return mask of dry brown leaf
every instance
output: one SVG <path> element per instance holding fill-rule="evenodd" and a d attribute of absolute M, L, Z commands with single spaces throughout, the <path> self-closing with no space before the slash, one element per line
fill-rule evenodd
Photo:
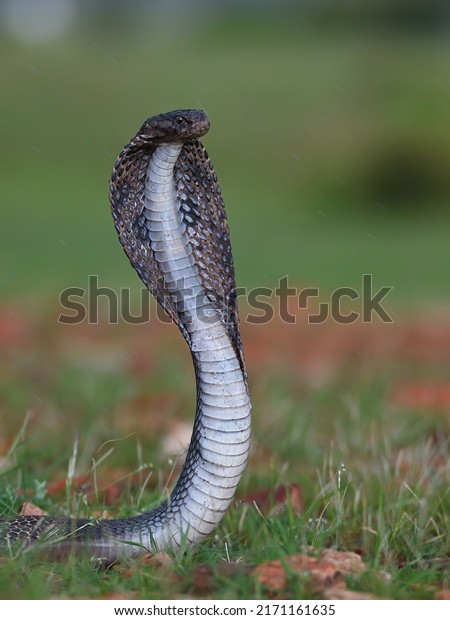
<path fill-rule="evenodd" d="M 216 565 L 213 567 L 208 564 L 202 564 L 196 567 L 193 574 L 193 585 L 196 593 L 204 595 L 213 592 L 216 586 L 216 577 L 231 577 L 237 574 L 250 574 L 255 567 L 252 565 L 240 563 L 226 563 L 224 562 Z"/>
<path fill-rule="evenodd" d="M 117 503 L 127 485 L 133 485 L 140 486 L 142 482 L 142 474 L 136 473 L 130 474 L 129 470 L 122 468 L 104 469 L 98 477 L 98 489 L 95 488 L 94 481 L 92 476 L 82 475 L 74 477 L 70 484 L 74 492 L 83 492 L 89 500 L 95 499 L 97 494 L 105 504 L 112 505 Z M 67 484 L 67 478 L 62 478 L 50 482 L 47 489 L 50 496 L 56 496 L 65 493 Z"/>
<path fill-rule="evenodd" d="M 20 497 L 25 496 L 32 496 L 33 494 L 33 490 L 31 489 L 26 488 L 26 489 L 19 488 L 17 491 L 16 495 Z"/>
<path fill-rule="evenodd" d="M 196 567 L 193 574 L 193 584 L 195 592 L 201 594 L 206 594 L 212 591 L 214 586 L 214 577 L 211 566 L 204 564 Z"/>
<path fill-rule="evenodd" d="M 280 486 L 274 489 L 269 488 L 263 489 L 247 494 L 241 501 L 252 505 L 256 504 L 259 510 L 264 514 L 278 514 L 284 510 L 289 503 L 295 514 L 299 514 L 302 510 L 304 506 L 304 495 L 303 490 L 297 482 L 292 484 Z"/>
<path fill-rule="evenodd" d="M 437 600 L 450 600 L 450 590 L 446 589 L 444 589 L 437 592 L 436 591 L 435 598 Z"/>
<path fill-rule="evenodd" d="M 341 552 L 326 548 L 318 558 L 302 553 L 291 556 L 285 556 L 283 562 L 279 560 L 269 561 L 258 566 L 253 573 L 260 584 L 271 590 L 284 590 L 287 586 L 289 573 L 293 572 L 307 579 L 314 590 L 322 590 L 328 587 L 345 587 L 342 576 L 347 575 L 358 575 L 365 571 L 365 566 L 359 555 L 351 552 Z"/>
<path fill-rule="evenodd" d="M 173 560 L 166 552 L 160 552 L 155 554 L 147 553 L 139 557 L 137 563 L 141 565 L 148 566 L 153 566 L 156 568 L 168 571 L 172 569 L 173 565 Z"/>
<path fill-rule="evenodd" d="M 42 509 L 30 502 L 27 501 L 23 503 L 19 513 L 19 515 L 24 516 L 43 516 L 48 515 L 48 513 Z"/>
<path fill-rule="evenodd" d="M 134 566 L 130 567 L 131 566 L 124 566 L 119 563 L 113 563 L 113 564 L 110 568 L 115 572 L 119 573 L 124 579 L 128 579 L 132 577 L 135 573 L 135 569 Z"/>
<path fill-rule="evenodd" d="M 398 386 L 394 389 L 391 395 L 391 400 L 393 404 L 399 407 L 425 410 L 446 411 L 450 411 L 450 383 L 417 382 L 413 383 L 405 383 Z"/>
<path fill-rule="evenodd" d="M 116 563 L 113 567 L 114 571 L 119 573 L 126 579 L 132 577 L 137 571 L 141 572 L 143 567 L 151 566 L 156 570 L 166 572 L 170 572 L 173 566 L 173 560 L 166 552 L 160 552 L 155 554 L 148 552 L 138 557 L 137 560 L 130 565 L 124 566 Z"/>
<path fill-rule="evenodd" d="M 353 552 L 345 552 L 332 549 L 325 549 L 322 554 L 322 557 L 335 564 L 336 568 L 345 574 L 349 574 L 358 575 L 362 573 L 366 570 L 366 566 L 359 555 Z"/>
<path fill-rule="evenodd" d="M 285 570 L 283 566 L 279 560 L 274 560 L 260 565 L 256 568 L 253 574 L 257 579 L 258 582 L 270 590 L 281 590 L 285 588 L 287 584 L 287 578 Z"/>
<path fill-rule="evenodd" d="M 65 492 L 67 484 L 67 478 L 62 478 L 53 481 L 48 484 L 47 490 L 49 495 L 53 495 Z M 90 481 L 89 476 L 78 476 L 72 479 L 72 484 L 75 489 L 82 489 L 89 485 Z"/>
<path fill-rule="evenodd" d="M 13 308 L 4 307 L 0 309 L 0 344 L 5 350 L 16 345 L 20 345 L 27 342 L 29 334 L 29 325 L 30 321 L 25 319 L 25 317 L 18 314 Z"/>

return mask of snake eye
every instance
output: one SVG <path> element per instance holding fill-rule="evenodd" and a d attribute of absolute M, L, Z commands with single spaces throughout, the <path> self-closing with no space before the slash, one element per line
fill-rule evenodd
<path fill-rule="evenodd" d="M 179 124 L 183 123 L 184 119 L 182 116 L 178 116 L 176 119 L 176 123 Z"/>

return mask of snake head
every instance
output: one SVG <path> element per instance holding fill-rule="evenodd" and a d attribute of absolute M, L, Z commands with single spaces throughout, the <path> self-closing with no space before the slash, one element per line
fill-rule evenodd
<path fill-rule="evenodd" d="M 210 125 L 209 121 L 205 113 L 201 110 L 176 110 L 151 117 L 144 122 L 138 134 L 139 138 L 145 142 L 147 141 L 152 143 L 159 142 L 178 143 L 199 138 L 208 132 Z"/>

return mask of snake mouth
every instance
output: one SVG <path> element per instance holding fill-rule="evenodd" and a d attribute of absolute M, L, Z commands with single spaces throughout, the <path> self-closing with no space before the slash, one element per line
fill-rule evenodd
<path fill-rule="evenodd" d="M 208 132 L 210 128 L 210 124 L 209 120 L 205 114 L 203 112 L 204 116 L 204 117 L 198 120 L 196 124 L 196 136 L 194 137 L 200 137 L 204 135 Z"/>
<path fill-rule="evenodd" d="M 200 110 L 196 111 L 191 111 L 197 113 L 197 118 L 193 121 L 193 125 L 195 125 L 196 137 L 200 137 L 204 135 L 209 131 L 210 127 L 210 122 L 204 111 Z"/>

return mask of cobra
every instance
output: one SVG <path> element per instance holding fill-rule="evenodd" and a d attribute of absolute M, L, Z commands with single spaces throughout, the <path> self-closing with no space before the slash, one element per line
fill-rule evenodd
<path fill-rule="evenodd" d="M 238 318 L 234 271 L 226 212 L 214 168 L 199 138 L 207 133 L 210 125 L 206 114 L 200 110 L 177 110 L 149 118 L 120 153 L 113 170 L 110 183 L 110 201 L 116 230 L 126 254 L 141 279 L 179 328 L 191 352 L 196 377 L 197 401 L 192 436 L 180 477 L 169 497 L 154 510 L 128 518 L 99 520 L 22 516 L 0 518 L 2 548 L 21 550 L 37 544 L 51 555 L 84 554 L 103 562 L 110 562 L 125 556 L 135 556 L 147 550 L 175 549 L 201 541 L 216 527 L 231 503 L 248 458 L 250 439 L 250 402 Z"/>

